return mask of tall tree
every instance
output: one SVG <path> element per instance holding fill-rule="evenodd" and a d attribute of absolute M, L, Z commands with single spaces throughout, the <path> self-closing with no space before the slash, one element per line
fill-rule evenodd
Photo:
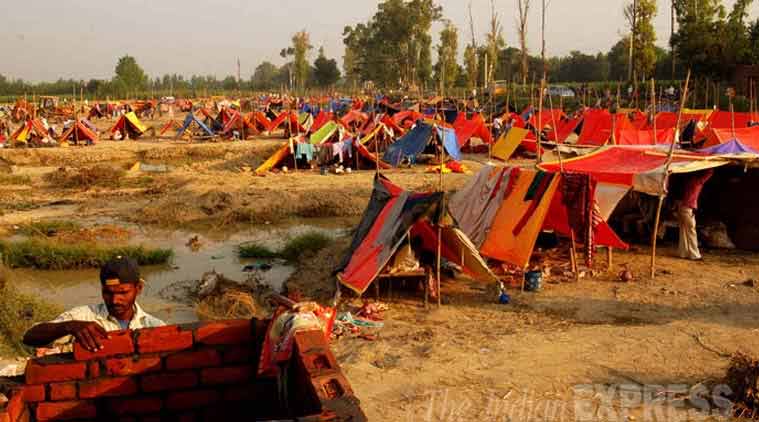
<path fill-rule="evenodd" d="M 720 39 L 725 13 L 721 0 L 674 0 L 675 13 L 678 25 L 678 29 L 672 37 L 670 41 L 676 53 L 678 61 L 685 64 L 697 75 L 716 77 L 725 76 L 725 65 L 722 61 L 722 40 Z"/>
<path fill-rule="evenodd" d="M 307 84 L 310 68 L 308 60 L 308 52 L 313 49 L 313 47 L 310 42 L 310 38 L 309 33 L 303 30 L 296 33 L 292 38 L 293 66 L 293 72 L 296 85 L 299 90 L 304 90 Z"/>
<path fill-rule="evenodd" d="M 273 63 L 266 61 L 257 66 L 251 78 L 251 85 L 254 90 L 261 90 L 275 88 L 277 85 L 277 79 L 279 76 L 279 70 Z"/>
<path fill-rule="evenodd" d="M 518 33 L 521 51 L 521 62 L 522 84 L 526 85 L 529 71 L 528 63 L 527 32 L 528 16 L 531 0 L 517 0 L 518 10 L 517 32 Z"/>
<path fill-rule="evenodd" d="M 127 91 L 131 91 L 142 90 L 147 86 L 148 78 L 144 71 L 139 65 L 134 57 L 126 55 L 119 59 L 115 69 L 115 74 L 114 83 L 118 85 Z"/>
<path fill-rule="evenodd" d="M 487 72 L 485 83 L 487 86 L 493 79 L 498 67 L 498 59 L 499 53 L 506 45 L 503 35 L 503 30 L 499 15 L 496 11 L 495 1 L 491 0 L 491 15 L 489 31 L 486 36 L 486 42 Z"/>
<path fill-rule="evenodd" d="M 336 60 L 327 58 L 324 52 L 324 48 L 322 46 L 319 50 L 319 54 L 314 63 L 313 73 L 316 84 L 320 87 L 328 87 L 334 85 L 340 78 L 340 72 Z"/>
<path fill-rule="evenodd" d="M 630 59 L 631 79 L 637 80 L 639 76 L 648 76 L 652 75 L 655 69 L 656 61 L 656 52 L 655 45 L 656 37 L 653 24 L 653 20 L 657 12 L 656 0 L 634 0 L 625 6 L 624 13 L 629 25 L 632 44 L 630 45 L 632 53 Z"/>
<path fill-rule="evenodd" d="M 437 73 L 437 79 L 441 85 L 441 90 L 450 88 L 454 86 L 458 78 L 458 74 L 459 66 L 457 62 L 458 48 L 458 30 L 452 22 L 448 21 L 440 34 L 440 43 L 437 49 L 438 54 Z"/>
<path fill-rule="evenodd" d="M 467 88 L 470 90 L 474 90 L 477 86 L 479 74 L 478 59 L 478 49 L 470 43 L 465 49 L 464 54 L 464 62 L 465 70 L 467 78 Z"/>

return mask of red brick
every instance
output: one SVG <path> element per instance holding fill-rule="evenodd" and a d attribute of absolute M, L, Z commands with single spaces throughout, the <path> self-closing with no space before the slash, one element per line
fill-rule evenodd
<path fill-rule="evenodd" d="M 50 384 L 50 401 L 56 401 L 75 400 L 77 397 L 77 388 L 76 383 L 72 382 L 66 383 L 56 383 Z"/>
<path fill-rule="evenodd" d="M 162 327 L 144 329 L 137 332 L 137 346 L 139 353 L 151 353 L 176 351 L 191 348 L 193 344 L 193 338 L 192 331 L 184 330 L 177 326 L 166 326 Z"/>
<path fill-rule="evenodd" d="M 332 353 L 328 350 L 323 353 L 318 352 L 306 353 L 298 353 L 296 356 L 310 376 L 314 376 L 323 375 L 328 373 L 337 371 L 339 367 Z"/>
<path fill-rule="evenodd" d="M 252 332 L 252 328 L 250 320 L 231 320 L 209 323 L 198 328 L 196 332 L 196 341 L 203 344 L 212 345 L 232 345 L 252 342 L 253 337 Z"/>
<path fill-rule="evenodd" d="M 86 375 L 86 364 L 83 362 L 67 362 L 61 359 L 57 362 L 41 359 L 35 359 L 28 362 L 25 373 L 27 384 L 43 384 L 53 382 L 61 382 L 79 380 L 84 379 Z"/>
<path fill-rule="evenodd" d="M 170 410 L 179 410 L 199 408 L 207 406 L 216 403 L 219 399 L 219 392 L 212 390 L 197 390 L 193 391 L 175 392 L 168 395 L 166 403 L 166 408 Z"/>
<path fill-rule="evenodd" d="M 222 358 L 224 363 L 244 363 L 251 362 L 254 356 L 254 353 L 252 348 L 245 346 L 234 346 L 222 352 Z"/>
<path fill-rule="evenodd" d="M 87 350 L 78 342 L 74 344 L 74 358 L 79 361 L 95 359 L 101 357 L 106 357 L 118 355 L 133 354 L 135 350 L 131 331 L 128 330 L 124 331 L 108 332 L 109 339 L 100 340 L 103 349 L 95 352 L 91 352 Z"/>
<path fill-rule="evenodd" d="M 200 349 L 202 350 L 182 352 L 166 357 L 166 370 L 172 370 L 202 368 L 218 366 L 221 364 L 221 359 L 218 352 L 212 349 Z"/>
<path fill-rule="evenodd" d="M 11 421 L 14 422 L 18 421 L 26 406 L 23 400 L 23 392 L 19 389 L 14 389 L 9 393 L 10 395 L 6 404 L 5 410 L 7 413 Z"/>
<path fill-rule="evenodd" d="M 97 411 L 95 406 L 92 402 L 86 401 L 68 401 L 64 402 L 47 402 L 41 403 L 37 406 L 36 413 L 37 420 L 41 421 L 54 420 L 89 419 L 97 417 Z"/>
<path fill-rule="evenodd" d="M 159 356 L 139 357 L 122 358 L 117 358 L 107 359 L 105 362 L 105 371 L 108 376 L 129 376 L 146 373 L 160 371 L 161 369 L 161 360 Z"/>
<path fill-rule="evenodd" d="M 117 415 L 138 415 L 156 413 L 161 411 L 163 406 L 163 402 L 161 398 L 157 397 L 137 397 L 133 398 L 122 398 L 112 399 L 108 401 L 108 407 L 111 412 Z"/>
<path fill-rule="evenodd" d="M 226 384 L 241 383 L 247 381 L 252 378 L 253 372 L 253 368 L 250 366 L 244 365 L 242 366 L 238 366 L 218 368 L 209 368 L 201 370 L 201 380 L 203 384 L 209 385 Z"/>
<path fill-rule="evenodd" d="M 79 383 L 79 398 L 84 399 L 118 396 L 127 396 L 137 393 L 137 383 L 131 378 L 123 378 L 104 378 L 96 380 L 84 381 Z"/>
<path fill-rule="evenodd" d="M 294 336 L 294 341 L 297 348 L 301 353 L 310 353 L 323 352 L 328 349 L 328 345 L 326 341 L 323 331 L 319 330 L 309 330 L 305 331 L 297 331 Z"/>
<path fill-rule="evenodd" d="M 36 402 L 45 401 L 45 385 L 28 385 L 23 387 L 23 402 Z"/>
<path fill-rule="evenodd" d="M 101 373 L 101 365 L 100 361 L 92 361 L 88 363 L 88 377 L 91 378 L 99 378 Z"/>
<path fill-rule="evenodd" d="M 198 382 L 198 377 L 194 372 L 186 371 L 187 372 L 165 373 L 163 374 L 147 375 L 142 378 L 141 385 L 144 392 L 153 392 L 169 390 L 173 390 L 192 387 L 196 386 Z"/>

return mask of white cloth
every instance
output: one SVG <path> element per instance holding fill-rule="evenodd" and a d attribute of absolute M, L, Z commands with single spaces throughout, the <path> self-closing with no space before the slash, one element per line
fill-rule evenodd
<path fill-rule="evenodd" d="M 680 257 L 686 259 L 701 259 L 702 257 L 699 251 L 696 226 L 696 221 L 693 208 L 679 206 L 677 211 L 679 226 L 679 245 L 678 252 Z"/>

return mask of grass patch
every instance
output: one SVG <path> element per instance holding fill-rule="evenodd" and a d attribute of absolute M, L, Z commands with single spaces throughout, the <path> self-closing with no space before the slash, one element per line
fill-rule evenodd
<path fill-rule="evenodd" d="M 239 257 L 244 258 L 260 258 L 265 259 L 278 258 L 280 253 L 274 251 L 267 247 L 259 244 L 253 243 L 248 243 L 238 246 L 238 253 Z"/>
<path fill-rule="evenodd" d="M 303 254 L 313 254 L 327 247 L 333 240 L 332 238 L 325 234 L 318 232 L 308 232 L 292 238 L 288 241 L 280 252 L 280 254 L 283 258 L 291 261 L 295 261 Z"/>
<path fill-rule="evenodd" d="M 26 185 L 31 183 L 31 178 L 27 175 L 0 174 L 0 185 Z"/>
<path fill-rule="evenodd" d="M 148 248 L 141 246 L 125 246 L 103 247 L 87 243 L 73 244 L 46 240 L 32 239 L 16 242 L 0 241 L 0 252 L 6 265 L 13 268 L 32 268 L 48 270 L 95 268 L 99 267 L 109 260 L 119 256 L 128 256 L 136 260 L 139 265 L 154 265 L 167 263 L 173 255 L 172 249 Z"/>
<path fill-rule="evenodd" d="M 24 345 L 22 341 L 25 332 L 35 324 L 53 319 L 63 310 L 59 307 L 41 300 L 34 296 L 20 293 L 6 284 L 4 273 L 0 280 L 0 355 L 31 354 L 32 350 Z"/>
<path fill-rule="evenodd" d="M 71 221 L 49 220 L 47 221 L 35 221 L 20 225 L 18 231 L 19 234 L 30 236 L 46 236 L 44 237 L 52 236 L 60 232 L 69 232 L 78 230 L 82 227 L 78 223 Z"/>
<path fill-rule="evenodd" d="M 239 246 L 238 250 L 240 258 L 259 258 L 263 259 L 280 258 L 290 261 L 297 261 L 303 254 L 313 254 L 329 246 L 334 241 L 331 237 L 320 232 L 312 231 L 290 238 L 279 251 L 274 251 L 267 247 L 256 243 L 247 243 Z"/>

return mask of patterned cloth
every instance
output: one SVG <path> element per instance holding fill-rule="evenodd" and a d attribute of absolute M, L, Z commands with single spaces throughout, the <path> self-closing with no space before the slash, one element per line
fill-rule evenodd
<path fill-rule="evenodd" d="M 595 192 L 597 183 L 587 174 L 571 173 L 564 173 L 562 177 L 562 202 L 566 206 L 569 226 L 574 232 L 576 241 L 585 245 L 585 256 L 586 264 L 589 268 L 592 264 L 593 254 L 595 250 L 594 233 L 596 226 L 603 221 L 600 214 L 600 210 L 595 200 Z"/>

